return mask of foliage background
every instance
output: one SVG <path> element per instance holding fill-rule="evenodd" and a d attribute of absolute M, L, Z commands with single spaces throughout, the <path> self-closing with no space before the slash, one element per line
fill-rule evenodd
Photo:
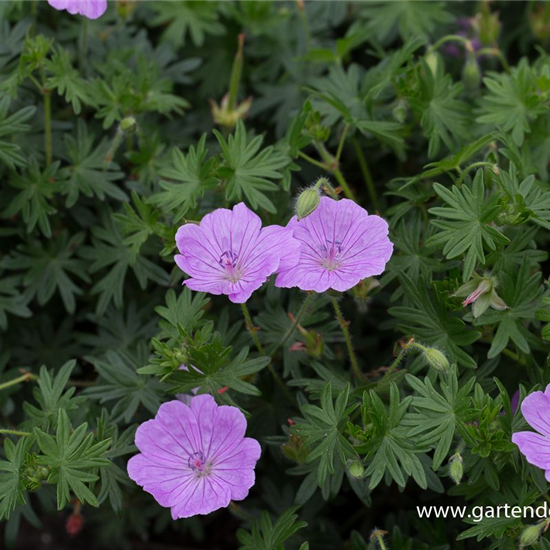
<path fill-rule="evenodd" d="M 378 547 L 371 530 L 382 527 L 392 549 L 516 548 L 522 519 L 485 520 L 479 525 L 456 520 L 419 520 L 415 504 L 528 505 L 549 497 L 543 473 L 527 464 L 510 441 L 511 433 L 526 427 L 520 413 L 511 411 L 509 396 L 519 388 L 522 395 L 549 382 L 546 273 L 550 206 L 549 165 L 550 151 L 550 11 L 544 2 L 196 2 L 112 2 L 106 15 L 94 22 L 53 10 L 44 2 L 6 1 L 0 3 L 0 405 L 2 428 L 31 435 L 3 435 L 4 447 L 0 471 L 0 509 L 4 545 L 17 548 L 130 548 L 363 549 Z M 182 223 L 243 200 L 268 223 L 287 223 L 298 191 L 325 175 L 363 206 L 389 220 L 395 253 L 378 287 L 366 282 L 341 298 L 364 376 L 352 374 L 341 334 L 326 297 L 317 297 L 288 342 L 275 352 L 273 362 L 299 406 L 285 399 L 244 327 L 239 309 L 222 297 L 208 297 L 181 289 L 182 275 L 173 263 L 175 229 Z M 127 479 L 124 463 L 135 450 L 132 433 L 172 394 L 196 387 L 214 393 L 229 385 L 219 400 L 241 406 L 249 416 L 249 433 L 264 445 L 256 485 L 246 501 L 206 517 L 172 522 L 169 513 Z M 285 336 L 304 298 L 300 291 L 281 291 L 270 284 L 249 302 L 262 344 L 270 350 Z M 253 99 L 247 119 L 214 128 L 210 100 L 219 102 L 227 92 L 240 33 L 246 35 L 238 101 Z M 509 307 L 504 312 L 490 308 L 477 319 L 453 294 L 463 283 L 488 271 L 499 280 L 498 292 Z M 410 338 L 444 352 L 452 366 L 440 373 L 416 350 L 402 351 Z M 450 458 L 458 452 L 463 460 L 464 476 L 457 486 L 449 479 Z M 79 534 L 70 537 L 67 524 L 80 514 L 85 521 Z M 187 359 L 205 374 L 173 372 Z M 360 459 L 366 473 L 353 478 L 348 466 Z M 135 116 L 136 132 L 121 130 L 121 121 Z M 467 36 L 448 42 L 440 38 L 459 33 Z M 466 31 L 463 17 L 478 18 Z"/>

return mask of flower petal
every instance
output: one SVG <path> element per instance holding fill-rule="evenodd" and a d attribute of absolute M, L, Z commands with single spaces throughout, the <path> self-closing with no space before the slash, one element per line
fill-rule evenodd
<path fill-rule="evenodd" d="M 528 424 L 540 433 L 550 438 L 550 395 L 547 394 L 540 391 L 537 391 L 527 396 L 522 403 L 521 410 L 524 417 Z"/>
<path fill-rule="evenodd" d="M 517 432 L 512 435 L 512 442 L 516 444 L 529 463 L 546 470 L 550 470 L 550 439 L 547 438 L 539 434 L 531 432 Z"/>

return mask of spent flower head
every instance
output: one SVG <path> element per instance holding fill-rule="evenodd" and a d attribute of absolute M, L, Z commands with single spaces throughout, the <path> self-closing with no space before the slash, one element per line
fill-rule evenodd
<path fill-rule="evenodd" d="M 131 479 L 151 493 L 161 506 L 170 507 L 173 519 L 209 514 L 220 508 L 227 507 L 231 500 L 244 500 L 255 481 L 254 469 L 262 450 L 256 440 L 245 437 L 246 421 L 242 412 L 236 407 L 218 405 L 210 394 L 192 397 L 189 406 L 179 401 L 172 401 L 161 405 L 155 418 L 140 425 L 136 433 L 135 444 L 141 452 L 128 461 L 128 473 Z"/>
<path fill-rule="evenodd" d="M 275 225 L 262 228 L 260 218 L 242 203 L 238 203 L 232 210 L 218 209 L 205 216 L 199 224 L 187 224 L 180 227 L 176 235 L 176 243 L 180 253 L 174 257 L 179 268 L 191 277 L 182 283 L 192 290 L 206 292 L 217 295 L 226 294 L 233 303 L 244 303 L 275 271 L 292 269 L 300 260 L 300 243 L 292 236 L 292 230 Z"/>
<path fill-rule="evenodd" d="M 460 287 L 455 291 L 454 296 L 459 297 L 466 297 L 462 304 L 465 307 L 473 303 L 472 313 L 475 318 L 480 316 L 490 307 L 497 310 L 503 310 L 507 309 L 507 305 L 497 293 L 498 282 L 497 278 L 488 274 L 481 276 L 475 273 L 472 279 Z"/>
<path fill-rule="evenodd" d="M 393 246 L 388 237 L 388 223 L 378 216 L 368 215 L 367 211 L 353 201 L 346 199 L 337 201 L 327 197 L 322 197 L 318 206 L 313 213 L 299 221 L 295 215 L 286 227 L 292 230 L 301 247 L 301 259 L 291 267 L 280 269 L 275 284 L 279 287 L 297 287 L 303 290 L 321 292 L 331 289 L 342 291 L 349 290 L 365 278 L 382 273 L 392 254 Z"/>

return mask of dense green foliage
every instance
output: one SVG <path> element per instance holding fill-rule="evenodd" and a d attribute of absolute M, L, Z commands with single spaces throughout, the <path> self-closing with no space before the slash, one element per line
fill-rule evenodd
<path fill-rule="evenodd" d="M 550 9 L 542 2 L 367 2 L 112 2 L 106 15 L 94 22 L 53 10 L 46 2 L 0 1 L 0 413 L 1 417 L 0 514 L 5 544 L 37 549 L 40 532 L 49 533 L 58 548 L 165 548 L 254 549 L 417 549 L 516 548 L 527 519 L 419 519 L 417 504 L 536 505 L 550 497 L 543 472 L 527 463 L 510 440 L 512 432 L 527 428 L 519 410 L 513 412 L 509 398 L 519 388 L 521 397 L 549 383 L 550 300 L 543 276 L 547 269 L 550 221 L 550 54 Z M 289 334 L 306 294 L 267 285 L 247 302 L 261 347 L 258 351 L 235 303 L 184 289 L 174 260 L 176 228 L 218 208 L 244 201 L 268 223 L 286 224 L 298 192 L 320 177 L 327 177 L 341 193 L 388 220 L 395 251 L 384 275 L 338 296 L 359 362 L 359 373 L 352 370 L 341 329 L 326 295 L 310 297 L 296 330 Z M 211 515 L 172 522 L 170 514 L 126 477 L 126 460 L 136 452 L 132 437 L 138 424 L 153 417 L 161 403 L 195 387 L 247 412 L 250 435 L 263 444 L 256 484 L 247 499 Z M 461 302 L 483 280 L 490 290 L 471 306 Z M 82 531 L 71 538 L 64 530 L 82 516 Z M 286 381 L 285 393 L 275 382 L 273 370 Z M 193 364 L 196 370 L 178 371 L 181 363 Z"/>

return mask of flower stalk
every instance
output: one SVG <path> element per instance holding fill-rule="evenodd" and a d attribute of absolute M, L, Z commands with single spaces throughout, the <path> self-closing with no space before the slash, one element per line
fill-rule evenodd
<path fill-rule="evenodd" d="M 352 344 L 351 337 L 348 326 L 349 324 L 345 319 L 339 304 L 337 300 L 334 296 L 329 296 L 334 309 L 336 317 L 343 333 L 353 370 L 357 377 L 362 378 L 362 373 L 360 369 L 356 355 Z"/>

